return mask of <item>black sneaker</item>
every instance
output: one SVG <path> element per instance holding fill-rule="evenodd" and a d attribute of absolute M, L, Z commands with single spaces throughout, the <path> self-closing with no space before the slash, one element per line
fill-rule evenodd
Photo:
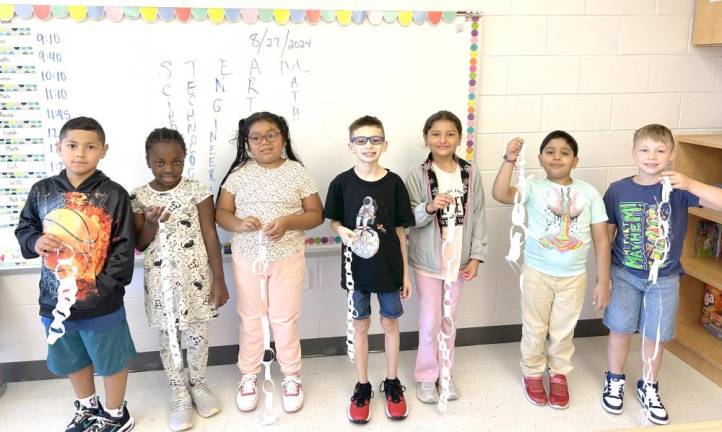
<path fill-rule="evenodd" d="M 637 392 L 639 400 L 643 407 L 648 420 L 657 425 L 666 425 L 669 421 L 668 414 L 659 397 L 659 390 L 657 381 L 656 383 L 645 382 L 641 379 L 637 381 Z"/>
<path fill-rule="evenodd" d="M 84 431 L 87 432 L 126 432 L 132 430 L 134 426 L 134 420 L 129 413 L 125 402 L 123 405 L 123 415 L 118 418 L 113 417 L 101 408 L 99 413 L 95 418 L 95 423 L 89 428 Z"/>
<path fill-rule="evenodd" d="M 388 378 L 382 382 L 379 390 L 385 393 L 386 397 L 386 416 L 393 420 L 403 420 L 408 414 L 408 408 L 403 393 L 406 389 L 400 382 L 398 378 L 392 380 Z"/>
<path fill-rule="evenodd" d="M 76 410 L 74 417 L 67 426 L 65 432 L 83 432 L 94 424 L 97 416 L 103 409 L 99 401 L 97 401 L 97 408 L 92 408 L 86 407 L 77 400 L 74 403 Z"/>
<path fill-rule="evenodd" d="M 354 394 L 353 394 L 347 415 L 350 422 L 357 424 L 364 424 L 368 422 L 370 418 L 370 400 L 373 396 L 372 385 L 369 383 L 362 384 L 357 382 L 354 389 Z"/>
<path fill-rule="evenodd" d="M 605 383 L 603 392 L 602 403 L 603 408 L 608 412 L 614 414 L 621 414 L 623 411 L 623 403 L 625 379 L 625 374 L 616 374 L 606 371 L 605 374 Z"/>

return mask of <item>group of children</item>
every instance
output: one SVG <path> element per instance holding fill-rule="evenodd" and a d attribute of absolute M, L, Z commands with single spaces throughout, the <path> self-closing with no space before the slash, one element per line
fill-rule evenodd
<path fill-rule="evenodd" d="M 418 400 L 428 403 L 459 398 L 457 386 L 441 372 L 454 370 L 454 322 L 464 281 L 473 280 L 488 251 L 485 206 L 481 175 L 473 165 L 455 155 L 462 138 L 462 123 L 452 112 L 440 111 L 427 118 L 422 135 L 430 155 L 410 168 L 405 180 L 379 164 L 388 144 L 382 122 L 367 115 L 350 124 L 348 148 L 357 163 L 332 181 L 323 207 L 313 179 L 294 154 L 287 122 L 281 116 L 261 111 L 239 121 L 236 157 L 222 182 L 215 206 L 209 188 L 182 175 L 187 150 L 180 132 L 164 128 L 153 130 L 145 141 L 146 161 L 154 179 L 129 193 L 96 168 L 108 149 L 102 127 L 93 118 L 81 117 L 70 120 L 61 129 L 58 150 L 66 169 L 34 184 L 15 230 L 24 258 L 44 257 L 40 280 L 40 315 L 47 334 L 59 339 L 48 345 L 47 367 L 56 375 L 68 375 L 75 391 L 75 415 L 65 431 L 129 431 L 135 425 L 124 401 L 129 359 L 137 355 L 126 320 L 122 297 L 133 273 L 134 248 L 144 252 L 145 304 L 149 325 L 159 331 L 161 359 L 170 383 L 169 426 L 174 432 L 192 427 L 192 406 L 204 418 L 220 412 L 220 405 L 207 384 L 208 323 L 228 300 L 216 224 L 232 234 L 232 272 L 240 324 L 238 364 L 241 376 L 235 401 L 240 412 L 256 409 L 259 393 L 258 373 L 267 356 L 264 323 L 271 328 L 281 371 L 283 410 L 294 413 L 303 407 L 302 363 L 298 322 L 302 307 L 304 271 L 304 231 L 320 225 L 326 217 L 347 248 L 341 264 L 341 288 L 352 288 L 355 363 L 358 376 L 346 416 L 353 423 L 368 423 L 373 392 L 367 369 L 372 292 L 376 294 L 385 340 L 387 371 L 379 390 L 385 395 L 385 412 L 390 419 L 404 419 L 409 411 L 398 375 L 399 319 L 415 285 L 419 300 L 419 344 L 414 373 Z M 674 138 L 665 126 L 647 125 L 634 133 L 633 154 L 639 174 L 611 184 L 603 199 L 593 186 L 570 176 L 578 161 L 578 144 L 568 132 L 554 131 L 542 141 L 538 157 L 547 177 L 533 179 L 523 191 L 528 220 L 521 292 L 522 328 L 522 391 L 530 403 L 564 409 L 570 404 L 566 375 L 572 370 L 572 339 L 587 287 L 586 262 L 593 242 L 597 269 L 593 300 L 610 332 L 602 405 L 609 413 L 622 413 L 625 378 L 623 372 L 632 333 L 643 328 L 646 353 L 673 338 L 681 268 L 679 261 L 689 205 L 722 209 L 722 191 L 668 170 L 674 155 Z M 669 421 L 656 384 L 662 356 L 661 349 L 651 362 L 651 374 L 637 383 L 638 396 L 652 422 L 662 424 Z M 517 137 L 508 143 L 493 189 L 493 198 L 508 205 L 515 201 L 512 175 L 523 144 Z M 59 291 L 74 279 L 78 292 L 60 331 L 57 327 Z M 655 283 L 646 281 L 654 258 L 664 246 L 670 251 Z M 660 244 L 659 211 L 671 224 L 666 246 Z M 105 404 L 101 405 L 92 379 L 95 373 L 104 378 Z M 667 177 L 675 190 L 662 206 L 662 177 Z M 187 376 L 180 348 L 182 339 L 187 347 Z M 447 350 L 439 349 L 439 334 L 445 335 Z M 542 377 L 549 370 L 549 394 Z"/>

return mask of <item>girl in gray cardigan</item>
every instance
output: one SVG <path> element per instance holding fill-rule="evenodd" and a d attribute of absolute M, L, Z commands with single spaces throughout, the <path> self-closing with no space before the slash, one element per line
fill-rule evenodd
<path fill-rule="evenodd" d="M 439 381 L 443 360 L 437 345 L 437 334 L 441 331 L 452 334 L 446 341 L 450 352 L 448 367 L 453 368 L 455 334 L 448 320 L 442 319 L 444 278 L 450 273 L 451 315 L 455 321 L 463 281 L 469 281 L 476 277 L 478 265 L 485 260 L 487 249 L 486 219 L 484 208 L 484 195 L 481 177 L 473 165 L 456 156 L 455 152 L 461 142 L 462 128 L 460 120 L 452 112 L 440 111 L 428 118 L 423 129 L 424 140 L 430 151 L 429 157 L 422 164 L 412 167 L 405 181 L 417 225 L 409 229 L 409 265 L 413 268 L 420 306 L 419 317 L 419 345 L 415 370 L 415 379 L 417 383 L 417 396 L 422 402 L 435 403 L 439 398 Z M 458 395 L 454 383 L 450 380 L 448 388 L 448 400 L 457 399 Z M 446 253 L 442 253 L 442 245 L 447 238 Z"/>

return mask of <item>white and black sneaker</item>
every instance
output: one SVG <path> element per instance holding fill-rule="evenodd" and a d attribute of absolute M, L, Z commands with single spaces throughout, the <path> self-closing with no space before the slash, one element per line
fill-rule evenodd
<path fill-rule="evenodd" d="M 84 431 L 87 432 L 127 432 L 133 429 L 134 425 L 134 420 L 129 413 L 125 402 L 124 401 L 123 406 L 122 417 L 113 417 L 108 412 L 103 409 L 101 409 L 99 413 L 95 418 L 95 423 L 89 428 Z"/>
<path fill-rule="evenodd" d="M 669 421 L 668 414 L 659 397 L 659 388 L 657 383 L 646 382 L 641 379 L 637 381 L 637 392 L 639 400 L 643 407 L 649 421 L 658 425 L 666 425 Z"/>
<path fill-rule="evenodd" d="M 72 420 L 66 427 L 65 432 L 83 432 L 94 424 L 96 420 L 96 417 L 103 409 L 99 401 L 95 398 L 96 406 L 94 407 L 87 407 L 83 405 L 77 400 L 74 402 L 76 411 Z"/>
<path fill-rule="evenodd" d="M 603 408 L 608 412 L 614 414 L 621 414 L 623 411 L 623 403 L 625 379 L 625 374 L 616 374 L 606 371 L 605 374 L 605 383 L 603 392 L 602 403 Z"/>

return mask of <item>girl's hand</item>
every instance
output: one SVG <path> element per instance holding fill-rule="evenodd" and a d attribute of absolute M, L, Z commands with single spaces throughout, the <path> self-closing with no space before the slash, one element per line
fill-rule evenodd
<path fill-rule="evenodd" d="M 144 209 L 144 219 L 146 224 L 152 225 L 156 225 L 160 222 L 166 222 L 170 216 L 170 212 L 165 210 L 165 206 L 149 206 Z"/>
<path fill-rule="evenodd" d="M 666 171 L 661 173 L 660 182 L 662 182 L 664 177 L 669 177 L 671 185 L 673 189 L 689 190 L 691 179 L 685 175 L 675 171 Z"/>
<path fill-rule="evenodd" d="M 337 234 L 341 237 L 343 244 L 348 246 L 355 241 L 358 237 L 355 232 L 343 226 L 339 226 L 337 230 Z"/>
<path fill-rule="evenodd" d="M 39 255 L 43 257 L 48 256 L 52 252 L 57 252 L 61 248 L 62 244 L 57 236 L 47 233 L 39 237 L 34 246 L 35 252 Z"/>
<path fill-rule="evenodd" d="M 477 274 L 478 268 L 480 262 L 475 259 L 470 259 L 468 263 L 460 270 L 461 275 L 464 280 L 469 281 L 475 278 Z"/>
<path fill-rule="evenodd" d="M 427 213 L 432 214 L 439 210 L 447 207 L 454 202 L 454 198 L 450 194 L 444 193 L 440 193 L 431 201 L 426 205 L 426 209 Z"/>
<path fill-rule="evenodd" d="M 224 281 L 223 277 L 218 278 L 214 278 L 211 289 L 211 298 L 214 309 L 218 309 L 224 305 L 229 299 L 229 294 Z"/>
<path fill-rule="evenodd" d="M 275 241 L 279 240 L 286 232 L 288 228 L 288 223 L 286 217 L 280 217 L 275 219 L 263 227 L 263 232 L 268 236 L 270 240 Z"/>
<path fill-rule="evenodd" d="M 400 293 L 400 296 L 402 300 L 407 300 L 411 298 L 412 292 L 412 286 L 408 274 L 405 274 L 403 278 L 403 284 L 402 289 Z"/>
<path fill-rule="evenodd" d="M 518 137 L 514 137 L 507 145 L 506 150 L 506 157 L 508 161 L 513 162 L 516 160 L 521 150 L 523 143 L 523 139 Z"/>
<path fill-rule="evenodd" d="M 251 232 L 259 230 L 262 226 L 261 221 L 257 217 L 253 216 L 249 216 L 240 220 L 240 224 L 238 224 L 236 232 Z"/>

